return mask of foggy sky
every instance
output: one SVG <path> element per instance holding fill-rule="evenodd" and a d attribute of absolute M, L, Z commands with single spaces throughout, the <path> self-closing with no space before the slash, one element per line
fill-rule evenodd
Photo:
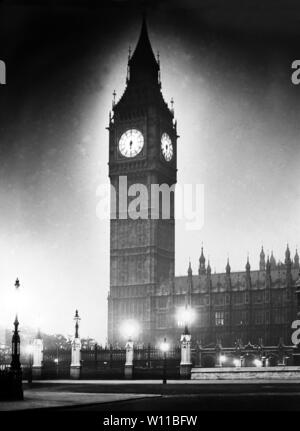
<path fill-rule="evenodd" d="M 107 295 L 109 287 L 109 223 L 96 219 L 97 185 L 108 182 L 108 117 L 114 88 L 119 98 L 125 87 L 128 45 L 134 48 L 140 31 L 140 11 L 134 2 L 107 2 L 105 7 L 96 7 L 94 2 L 78 2 L 72 8 L 69 1 L 59 6 L 21 6 L 21 2 L 0 2 L 0 58 L 7 64 L 7 86 L 0 86 L 0 324 L 12 324 L 14 313 L 11 298 L 15 278 L 19 276 L 23 293 L 23 307 L 20 315 L 21 325 L 39 325 L 47 332 L 73 333 L 73 313 L 77 307 L 82 318 L 81 335 L 94 337 L 104 343 L 106 335 Z M 183 221 L 176 224 L 176 274 L 185 274 L 190 256 L 194 273 L 198 271 L 198 261 L 202 241 L 213 270 L 224 271 L 228 254 L 232 270 L 243 270 L 248 252 L 252 268 L 256 270 L 261 245 L 283 261 L 287 241 L 294 256 L 295 247 L 300 244 L 300 190 L 299 171 L 300 87 L 291 84 L 291 62 L 300 58 L 299 39 L 299 10 L 295 9 L 296 2 L 225 2 L 208 0 L 200 2 L 154 2 L 148 13 L 148 29 L 154 52 L 160 51 L 163 95 L 166 101 L 175 100 L 175 115 L 178 121 L 178 183 L 205 184 L 205 222 L 202 231 L 186 232 Z"/>

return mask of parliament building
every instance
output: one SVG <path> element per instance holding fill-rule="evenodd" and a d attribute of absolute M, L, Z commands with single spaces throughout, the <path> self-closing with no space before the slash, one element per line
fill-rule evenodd
<path fill-rule="evenodd" d="M 256 343 L 261 342 L 265 345 L 277 345 L 280 339 L 286 344 L 291 344 L 291 323 L 297 316 L 296 293 L 296 283 L 299 273 L 299 257 L 297 251 L 292 258 L 288 245 L 285 251 L 284 263 L 277 262 L 272 254 L 266 257 L 263 248 L 257 258 L 258 269 L 253 271 L 248 258 L 243 272 L 231 272 L 229 260 L 222 273 L 213 273 L 202 248 L 198 267 L 193 270 L 190 263 L 185 276 L 175 276 L 175 234 L 174 195 L 170 203 L 170 215 L 168 219 L 162 217 L 161 211 L 156 218 L 128 218 L 127 209 L 121 203 L 120 177 L 126 177 L 126 189 L 135 184 L 142 184 L 150 192 L 152 184 L 173 186 L 177 179 L 177 126 L 172 105 L 167 104 L 162 96 L 159 56 L 155 57 L 150 43 L 146 23 L 144 19 L 140 35 L 134 54 L 129 53 L 125 91 L 119 100 L 113 102 L 113 109 L 109 116 L 109 178 L 116 192 L 117 209 L 116 217 L 110 219 L 110 288 L 108 298 L 108 342 L 113 345 L 125 345 L 120 331 L 127 320 L 138 322 L 139 331 L 136 341 L 155 345 L 165 337 L 174 343 L 179 341 L 182 330 L 176 319 L 176 311 L 180 307 L 191 307 L 196 317 L 190 327 L 193 342 L 209 345 L 220 341 L 224 347 L 232 347 L 236 341 Z M 128 204 L 135 198 L 128 196 Z"/>

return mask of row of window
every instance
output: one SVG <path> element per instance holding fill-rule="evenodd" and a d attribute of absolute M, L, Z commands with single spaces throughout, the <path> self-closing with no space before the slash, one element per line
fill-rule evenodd
<path fill-rule="evenodd" d="M 274 323 L 275 324 L 280 324 L 287 323 L 288 319 L 287 310 L 285 309 L 278 309 L 272 315 L 272 322 L 270 322 L 270 312 L 262 310 L 256 310 L 253 314 L 253 323 L 257 325 Z M 232 324 L 243 327 L 244 326 L 249 325 L 249 311 L 245 310 L 237 311 L 232 313 Z M 216 311 L 214 317 L 215 326 L 224 326 L 225 324 L 229 324 L 229 313 L 222 311 Z"/>
<path fill-rule="evenodd" d="M 128 314 L 137 315 L 142 315 L 146 313 L 147 311 L 147 304 L 144 300 L 143 298 L 139 299 L 134 299 L 136 300 L 128 299 L 117 302 L 114 302 L 114 313 L 117 314 L 121 314 L 130 315 Z"/>
<path fill-rule="evenodd" d="M 278 324 L 282 324 L 287 323 L 287 315 L 286 310 L 276 310 L 272 315 L 272 322 L 270 322 L 270 315 L 269 311 L 259 310 L 253 313 L 253 324 L 258 325 L 271 324 L 269 323 Z M 242 310 L 232 313 L 232 320 L 231 324 L 238 327 L 242 328 L 249 325 L 249 311 Z M 214 313 L 214 322 L 215 326 L 220 327 L 230 324 L 230 317 L 228 312 L 218 311 Z M 156 314 L 156 328 L 166 328 L 168 325 L 168 315 L 164 313 Z M 209 313 L 204 313 L 199 316 L 199 320 L 197 322 L 198 327 L 209 327 Z"/>
<path fill-rule="evenodd" d="M 124 298 L 131 298 L 135 296 L 141 298 L 141 300 L 144 300 L 144 298 L 147 294 L 147 288 L 143 286 L 133 286 L 125 287 L 121 286 L 123 287 L 115 287 L 111 288 L 111 293 L 113 297 Z"/>
<path fill-rule="evenodd" d="M 274 304 L 281 304 L 285 301 L 290 299 L 291 295 L 290 290 L 285 291 L 271 292 L 271 299 L 270 296 L 270 291 L 256 291 L 251 293 L 251 302 L 254 304 L 258 304 L 271 301 L 273 305 Z M 192 295 L 192 305 L 209 305 L 211 300 L 212 305 L 230 305 L 230 294 L 226 293 L 227 294 L 214 294 L 210 296 L 208 295 Z M 241 305 L 250 303 L 250 294 L 247 290 L 246 292 L 235 292 L 231 293 L 231 300 L 233 305 Z"/>

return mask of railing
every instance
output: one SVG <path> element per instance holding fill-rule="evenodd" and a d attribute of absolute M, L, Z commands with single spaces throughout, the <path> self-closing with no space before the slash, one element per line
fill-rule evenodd
<path fill-rule="evenodd" d="M 191 352 L 192 365 L 205 368 L 220 367 L 233 367 L 295 365 L 295 348 L 281 343 L 277 346 L 265 346 L 261 344 L 253 345 L 249 343 L 245 346 L 238 342 L 234 347 L 222 347 L 220 343 L 208 346 L 194 345 Z M 92 349 L 81 349 L 81 378 L 116 379 L 124 378 L 124 369 L 126 357 L 126 349 L 104 348 L 97 346 Z M 149 345 L 142 348 L 135 348 L 133 362 L 133 378 L 161 378 L 164 362 L 164 353 L 159 349 Z M 44 349 L 43 356 L 42 373 L 41 378 L 58 379 L 70 378 L 71 349 Z M 174 345 L 166 354 L 167 369 L 169 377 L 179 378 L 180 372 L 181 348 Z M 23 378 L 27 378 L 31 370 L 31 363 L 27 357 L 21 355 Z M 3 380 L 4 373 L 9 373 L 10 363 L 1 363 L 0 368 Z"/>
<path fill-rule="evenodd" d="M 219 344 L 206 347 L 198 346 L 192 350 L 193 361 L 194 365 L 206 368 L 210 368 L 218 366 L 234 367 L 239 366 L 243 367 L 256 366 L 268 366 L 289 365 L 293 365 L 294 361 L 293 356 L 295 352 L 294 346 L 287 346 L 280 342 L 278 346 L 264 346 L 261 344 L 253 345 L 250 343 L 243 345 L 238 342 L 234 348 L 224 348 Z"/>

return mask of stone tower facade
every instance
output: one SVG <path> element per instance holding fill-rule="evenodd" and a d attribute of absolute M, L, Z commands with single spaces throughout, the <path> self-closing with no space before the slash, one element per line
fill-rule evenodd
<path fill-rule="evenodd" d="M 174 191 L 170 192 L 169 217 L 162 213 L 162 207 L 153 197 L 153 187 L 158 188 L 164 184 L 170 187 L 176 183 L 177 161 L 177 134 L 173 111 L 163 99 L 161 88 L 159 58 L 155 58 L 149 39 L 146 23 L 144 18 L 139 39 L 133 55 L 129 55 L 125 90 L 119 101 L 113 103 L 113 110 L 109 117 L 109 178 L 115 191 L 112 212 L 116 211 L 110 222 L 110 288 L 108 300 L 108 342 L 114 344 L 125 343 L 120 331 L 128 319 L 138 323 L 138 339 L 145 343 L 154 341 L 160 336 L 157 328 L 156 297 L 163 295 L 166 302 L 163 315 L 164 325 L 170 326 L 167 320 L 172 308 L 172 291 L 174 285 L 175 237 L 174 214 Z M 130 211 L 133 207 L 136 211 L 134 215 Z"/>

